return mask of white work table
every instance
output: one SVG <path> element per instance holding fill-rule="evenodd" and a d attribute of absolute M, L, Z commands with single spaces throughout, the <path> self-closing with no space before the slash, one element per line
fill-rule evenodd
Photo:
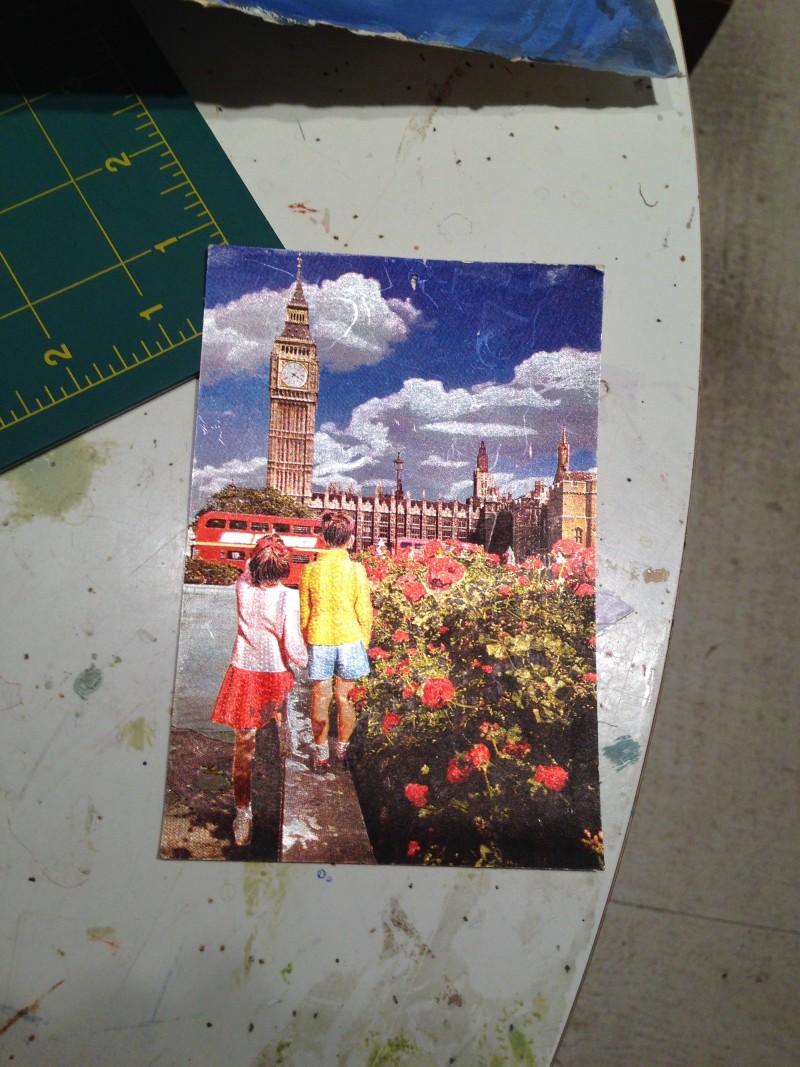
<path fill-rule="evenodd" d="M 617 867 L 654 715 L 679 576 L 692 468 L 700 345 L 700 247 L 694 143 L 687 80 L 653 81 L 524 64 L 317 29 L 291 29 L 171 0 L 137 5 L 286 248 L 416 257 L 602 264 L 606 270 L 599 436 L 598 611 L 599 744 L 606 869 L 598 873 L 180 862 L 157 859 L 178 629 L 196 388 L 192 381 L 0 477 L 4 635 L 0 652 L 3 820 L 2 1023 L 27 1008 L 2 1036 L 0 1051 L 20 1064 L 398 1065 L 550 1063 L 583 974 Z M 671 3 L 659 2 L 675 46 L 681 47 Z"/>

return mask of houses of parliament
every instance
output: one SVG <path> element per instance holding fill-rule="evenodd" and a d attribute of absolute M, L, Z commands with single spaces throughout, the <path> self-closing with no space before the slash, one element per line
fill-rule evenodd
<path fill-rule="evenodd" d="M 302 262 L 299 256 L 296 282 L 287 306 L 284 328 L 273 344 L 270 359 L 270 411 L 266 484 L 314 510 L 340 510 L 351 515 L 355 525 L 355 548 L 363 548 L 383 543 L 390 549 L 418 541 L 453 538 L 482 544 L 488 551 L 502 554 L 510 547 L 519 561 L 532 554 L 546 552 L 555 541 L 566 537 L 591 547 L 596 541 L 596 473 L 570 470 L 570 449 L 566 425 L 554 451 L 555 469 L 552 484 L 538 478 L 529 494 L 516 498 L 499 491 L 490 471 L 485 440 L 479 442 L 473 474 L 473 491 L 466 501 L 437 499 L 413 498 L 403 488 L 402 473 L 404 462 L 399 452 L 394 461 L 396 476 L 392 487 L 377 485 L 371 494 L 332 482 L 323 492 L 313 491 L 314 432 L 319 391 L 319 360 L 310 327 L 309 311 L 302 285 Z"/>

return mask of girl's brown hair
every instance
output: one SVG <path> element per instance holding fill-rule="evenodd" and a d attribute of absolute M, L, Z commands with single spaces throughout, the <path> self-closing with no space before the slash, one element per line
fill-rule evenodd
<path fill-rule="evenodd" d="M 289 554 L 287 548 L 280 539 L 273 537 L 261 539 L 257 542 L 254 553 L 249 562 L 249 568 L 254 584 L 258 586 L 273 585 L 287 578 L 290 571 Z"/>
<path fill-rule="evenodd" d="M 354 523 L 350 516 L 342 512 L 325 512 L 322 517 L 322 537 L 331 548 L 345 546 L 354 533 Z"/>

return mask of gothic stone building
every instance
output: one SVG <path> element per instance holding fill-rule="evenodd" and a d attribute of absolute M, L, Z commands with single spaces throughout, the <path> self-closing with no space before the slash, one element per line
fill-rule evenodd
<path fill-rule="evenodd" d="M 352 486 L 346 490 L 334 482 L 323 492 L 312 492 L 315 418 L 319 391 L 319 364 L 316 345 L 310 333 L 309 312 L 302 285 L 302 262 L 299 256 L 296 284 L 289 301 L 283 330 L 273 343 L 270 359 L 270 414 L 266 484 L 320 512 L 330 509 L 347 512 L 354 518 L 357 549 L 383 542 L 389 549 L 431 539 L 455 538 L 483 544 L 487 550 L 501 554 L 511 546 L 517 560 L 548 551 L 553 542 L 566 537 L 594 546 L 596 535 L 596 474 L 570 471 L 570 450 L 565 426 L 557 450 L 557 466 L 552 484 L 538 479 L 529 494 L 515 499 L 500 493 L 490 472 L 485 441 L 480 442 L 473 477 L 473 493 L 466 501 L 422 498 L 414 499 L 403 488 L 401 476 L 403 462 L 399 452 L 395 460 L 396 484 L 388 491 L 378 484 L 370 496 Z"/>

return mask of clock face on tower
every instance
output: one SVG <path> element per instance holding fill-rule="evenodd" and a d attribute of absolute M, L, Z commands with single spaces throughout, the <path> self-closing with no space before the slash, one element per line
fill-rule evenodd
<path fill-rule="evenodd" d="M 306 383 L 308 376 L 308 370 L 302 365 L 295 362 L 287 362 L 282 365 L 280 372 L 280 377 L 283 384 L 291 388 L 302 388 Z"/>

